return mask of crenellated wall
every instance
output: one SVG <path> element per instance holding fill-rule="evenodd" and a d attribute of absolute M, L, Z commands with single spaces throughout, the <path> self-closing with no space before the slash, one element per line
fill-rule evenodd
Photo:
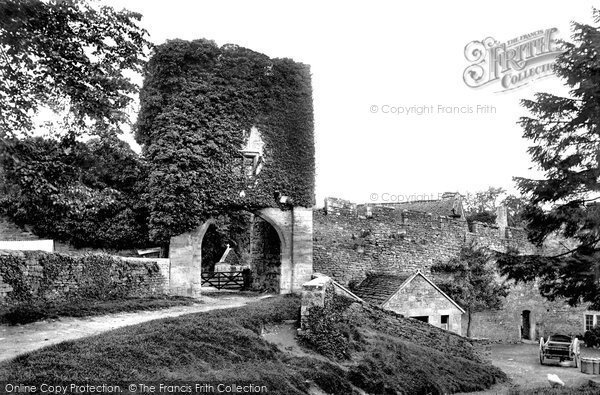
<path fill-rule="evenodd" d="M 470 232 L 466 221 L 444 216 L 437 216 L 427 213 L 403 210 L 395 206 L 376 204 L 358 205 L 339 199 L 327 198 L 325 208 L 314 212 L 314 263 L 315 271 L 330 275 L 342 283 L 347 284 L 364 279 L 367 273 L 390 274 L 413 272 L 419 269 L 427 273 L 436 262 L 446 262 L 451 258 L 457 256 L 462 246 L 470 242 L 504 252 L 510 246 L 527 253 L 534 253 L 537 249 L 527 241 L 526 233 L 522 229 L 496 226 L 480 223 L 474 223 Z"/>
<path fill-rule="evenodd" d="M 551 255 L 565 251 L 565 240 L 551 239 L 540 249 L 528 241 L 526 231 L 520 228 L 509 227 L 504 223 L 493 225 L 475 222 L 470 228 L 465 220 L 421 212 L 403 210 L 397 205 L 373 204 L 358 205 L 341 199 L 327 198 L 323 209 L 314 211 L 314 270 L 332 277 L 342 284 L 351 286 L 363 280 L 368 273 L 394 275 L 420 270 L 429 274 L 431 266 L 438 262 L 445 262 L 458 255 L 461 247 L 473 242 L 480 246 L 485 246 L 497 251 L 506 251 L 508 247 L 516 248 L 522 255 L 539 253 Z M 511 284 L 511 289 L 502 309 L 473 314 L 472 336 L 489 338 L 495 341 L 520 341 L 524 311 L 529 311 L 530 319 L 528 337 L 533 339 L 553 333 L 583 334 L 583 315 L 588 306 L 573 308 L 562 301 L 550 302 L 540 295 L 535 284 Z M 466 332 L 467 318 L 463 317 L 463 328 Z"/>

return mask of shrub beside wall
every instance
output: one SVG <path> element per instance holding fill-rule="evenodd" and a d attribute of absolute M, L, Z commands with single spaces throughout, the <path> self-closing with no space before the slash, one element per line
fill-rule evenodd
<path fill-rule="evenodd" d="M 160 261 L 135 260 L 131 261 L 108 255 L 92 255 L 74 256 L 36 251 L 0 251 L 0 306 L 8 307 L 24 304 L 56 302 L 88 298 L 102 300 L 160 295 L 166 293 L 167 281 L 161 270 Z"/>

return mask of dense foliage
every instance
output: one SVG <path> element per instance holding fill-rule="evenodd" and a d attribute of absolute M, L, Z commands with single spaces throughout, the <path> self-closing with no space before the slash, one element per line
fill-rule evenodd
<path fill-rule="evenodd" d="M 138 89 L 127 73 L 141 71 L 144 55 L 150 44 L 146 39 L 147 33 L 137 25 L 141 15 L 127 11 L 118 11 L 106 6 L 93 6 L 82 0 L 1 0 L 0 5 L 0 114 L 0 138 L 33 128 L 32 119 L 39 108 L 66 109 L 72 122 L 80 128 L 90 124 L 85 121 L 94 121 L 96 132 L 120 124 L 128 119 L 125 109 Z"/>
<path fill-rule="evenodd" d="M 321 354 L 333 359 L 349 359 L 351 351 L 360 347 L 355 340 L 360 338 L 356 325 L 345 312 L 352 301 L 348 299 L 334 294 L 327 294 L 328 301 L 324 307 L 315 306 L 310 308 L 310 312 L 306 322 L 308 330 L 304 330 L 300 335 L 301 341 L 306 345 Z"/>
<path fill-rule="evenodd" d="M 0 210 L 19 225 L 28 225 L 36 235 L 66 242 L 79 246 L 124 249 L 149 245 L 147 226 L 148 214 L 146 203 L 139 198 L 144 192 L 147 171 L 144 163 L 126 143 L 114 137 L 94 138 L 84 143 L 69 137 L 58 139 L 34 138 L 12 139 L 3 153 L 0 165 L 3 169 L 1 185 Z"/>
<path fill-rule="evenodd" d="M 596 347 L 600 346 L 600 327 L 598 326 L 594 326 L 594 327 L 584 333 L 584 337 L 583 340 L 584 340 L 587 347 Z"/>
<path fill-rule="evenodd" d="M 525 202 L 522 197 L 509 194 L 502 187 L 490 187 L 486 190 L 480 191 L 474 193 L 468 192 L 464 199 L 464 205 L 467 222 L 470 224 L 474 222 L 481 222 L 489 224 L 496 224 L 496 208 L 503 205 L 507 211 L 507 221 L 509 226 L 521 227 L 524 226 L 522 215 Z"/>
<path fill-rule="evenodd" d="M 545 174 L 541 179 L 516 178 L 518 186 L 529 199 L 524 214 L 531 241 L 541 245 L 547 237 L 553 234 L 577 240 L 579 247 L 554 257 L 508 255 L 499 261 L 504 274 L 517 280 L 531 281 L 538 278 L 542 294 L 549 298 L 566 297 L 571 304 L 591 302 L 596 308 L 600 308 L 600 206 L 598 202 L 600 187 L 600 113 L 598 104 L 600 100 L 600 60 L 598 56 L 600 49 L 600 27 L 585 24 L 573 23 L 573 43 L 564 43 L 565 52 L 557 58 L 555 73 L 570 87 L 569 98 L 546 93 L 538 93 L 534 100 L 523 100 L 523 106 L 530 111 L 531 116 L 522 118 L 520 123 L 524 130 L 524 137 L 534 143 L 529 149 L 532 159 Z M 594 22 L 600 25 L 600 10 L 593 10 Z"/>
<path fill-rule="evenodd" d="M 467 336 L 471 337 L 471 323 L 472 313 L 493 309 L 497 309 L 501 307 L 505 296 L 508 294 L 508 285 L 496 282 L 495 269 L 490 263 L 491 255 L 483 249 L 469 245 L 462 248 L 458 257 L 452 259 L 447 262 L 434 265 L 430 270 L 434 273 L 444 274 L 450 277 L 439 283 L 441 289 L 465 309 L 467 313 Z"/>
<path fill-rule="evenodd" d="M 205 219 L 235 208 L 251 210 L 264 207 L 278 207 L 280 195 L 293 198 L 293 204 L 309 207 L 313 205 L 314 161 L 312 94 L 308 66 L 285 59 L 270 59 L 266 56 L 234 45 L 219 47 L 213 42 L 202 40 L 189 41 L 173 40 L 157 47 L 147 66 L 144 84 L 140 95 L 141 109 L 138 119 L 136 136 L 150 165 L 147 200 L 150 206 L 150 233 L 153 240 L 161 241 L 194 228 Z M 252 126 L 257 127 L 264 142 L 264 167 L 259 174 L 250 176 L 244 170 L 241 152 Z"/>

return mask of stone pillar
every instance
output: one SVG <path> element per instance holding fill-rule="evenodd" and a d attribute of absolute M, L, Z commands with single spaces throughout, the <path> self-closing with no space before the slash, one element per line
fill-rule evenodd
<path fill-rule="evenodd" d="M 169 288 L 170 294 L 184 296 L 199 297 L 201 292 L 201 250 L 203 237 L 214 220 L 209 220 L 195 230 L 171 238 L 169 250 L 170 265 L 169 276 Z"/>
<path fill-rule="evenodd" d="M 308 329 L 307 325 L 309 313 L 309 309 L 316 306 L 319 307 L 324 307 L 327 288 L 333 285 L 330 277 L 325 276 L 321 276 L 307 282 L 302 285 L 301 314 L 301 329 L 304 330 Z"/>
<path fill-rule="evenodd" d="M 507 208 L 504 206 L 500 206 L 496 208 L 496 225 L 497 225 L 499 229 L 499 233 L 502 238 L 506 237 L 506 229 L 508 226 L 508 221 Z"/>
<path fill-rule="evenodd" d="M 297 207 L 293 207 L 293 225 L 292 234 L 293 254 L 292 256 L 293 270 L 291 282 L 291 292 L 300 292 L 303 288 L 303 284 L 310 281 L 313 270 L 313 211 L 311 208 Z"/>

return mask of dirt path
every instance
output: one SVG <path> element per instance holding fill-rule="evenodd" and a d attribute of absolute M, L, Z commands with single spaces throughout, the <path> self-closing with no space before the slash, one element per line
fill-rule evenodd
<path fill-rule="evenodd" d="M 97 334 L 114 329 L 157 319 L 177 316 L 185 314 L 203 312 L 218 309 L 238 307 L 266 296 L 238 295 L 233 295 L 216 298 L 202 296 L 200 303 L 189 306 L 179 306 L 160 310 L 110 314 L 101 316 L 78 318 L 65 317 L 56 320 L 36 322 L 30 324 L 14 326 L 0 326 L 0 361 L 11 359 L 21 354 L 33 351 L 46 346 Z"/>
<path fill-rule="evenodd" d="M 551 360 L 547 361 L 547 364 L 542 366 L 539 361 L 539 346 L 532 344 L 513 344 L 509 345 L 496 345 L 492 346 L 492 363 L 505 372 L 512 381 L 512 387 L 520 389 L 542 388 L 550 386 L 547 379 L 547 374 L 555 374 L 564 382 L 566 387 L 578 387 L 589 382 L 592 379 L 598 379 L 600 376 L 581 373 L 580 369 L 573 367 L 572 363 L 566 361 L 561 364 L 557 361 Z M 510 385 L 498 385 L 487 391 L 470 393 L 471 395 L 488 394 L 508 394 Z M 582 357 L 600 357 L 600 351 L 592 349 L 582 348 Z"/>

